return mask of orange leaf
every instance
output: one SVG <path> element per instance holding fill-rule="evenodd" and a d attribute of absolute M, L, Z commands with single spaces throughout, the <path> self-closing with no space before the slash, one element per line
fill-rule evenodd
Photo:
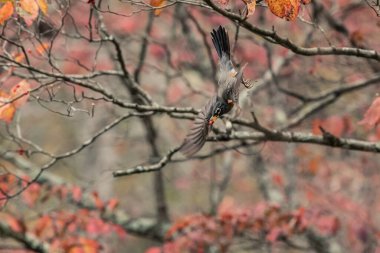
<path fill-rule="evenodd" d="M 19 0 L 19 5 L 17 9 L 16 9 L 18 13 L 24 20 L 29 27 L 37 17 L 38 15 L 39 7 L 35 0 Z"/>
<path fill-rule="evenodd" d="M 47 215 L 43 215 L 42 217 L 38 219 L 36 223 L 34 228 L 34 232 L 36 236 L 41 237 L 41 236 L 46 229 L 50 227 L 52 223 L 52 218 Z"/>
<path fill-rule="evenodd" d="M 100 244 L 96 241 L 94 240 L 81 237 L 80 237 L 78 242 L 70 247 L 68 253 L 98 253 L 101 248 Z"/>
<path fill-rule="evenodd" d="M 14 58 L 15 61 L 21 63 L 25 58 L 25 57 L 23 53 L 17 53 Z"/>
<path fill-rule="evenodd" d="M 166 0 L 151 0 L 150 3 L 151 6 L 154 7 L 162 7 L 166 2 Z M 155 15 L 158 16 L 159 16 L 162 11 L 162 9 L 155 9 L 154 12 Z"/>
<path fill-rule="evenodd" d="M 19 108 L 20 107 L 26 103 L 30 95 L 29 92 L 31 88 L 29 83 L 26 81 L 24 80 L 12 87 L 10 94 L 11 99 L 13 99 L 19 97 L 18 99 L 12 102 L 12 103 L 15 108 Z"/>
<path fill-rule="evenodd" d="M 43 55 L 44 52 L 47 51 L 48 47 L 49 49 L 49 43 L 44 43 L 40 44 L 40 45 L 36 47 L 36 52 L 40 54 L 41 55 Z"/>
<path fill-rule="evenodd" d="M 104 208 L 104 204 L 102 200 L 100 198 L 98 193 L 97 192 L 93 192 L 92 195 L 93 195 L 95 207 L 101 210 Z"/>
<path fill-rule="evenodd" d="M 12 120 L 16 110 L 15 111 L 15 107 L 10 103 L 6 104 L 6 102 L 10 101 L 10 96 L 4 92 L 0 91 L 0 120 L 2 120 L 6 122 L 6 123 L 10 123 Z"/>
<path fill-rule="evenodd" d="M 374 100 L 369 108 L 364 115 L 364 119 L 357 124 L 364 125 L 369 129 L 374 127 L 378 124 L 380 123 L 380 97 L 379 97 Z"/>
<path fill-rule="evenodd" d="M 17 218 L 11 214 L 4 212 L 0 212 L 0 219 L 2 224 L 5 224 L 9 226 L 9 228 L 16 232 L 22 233 L 26 230 L 24 222 L 21 219 Z"/>
<path fill-rule="evenodd" d="M 46 15 L 48 10 L 48 6 L 46 2 L 46 0 L 37 0 L 38 5 L 41 11 Z"/>
<path fill-rule="evenodd" d="M 119 201 L 117 199 L 113 198 L 109 200 L 107 204 L 107 209 L 110 211 L 114 211 L 115 208 L 119 205 Z"/>
<path fill-rule="evenodd" d="M 7 20 L 11 17 L 14 11 L 14 8 L 12 3 L 10 2 L 6 2 L 0 9 L 0 25 L 1 25 Z"/>
<path fill-rule="evenodd" d="M 298 14 L 300 6 L 300 1 L 298 0 L 266 0 L 268 6 L 273 14 L 279 17 L 284 18 L 289 21 L 291 21 L 295 20 Z"/>
<path fill-rule="evenodd" d="M 247 10 L 247 16 L 249 16 L 253 15 L 253 14 L 255 11 L 256 4 L 256 0 L 244 0 L 242 1 L 246 4 Z"/>

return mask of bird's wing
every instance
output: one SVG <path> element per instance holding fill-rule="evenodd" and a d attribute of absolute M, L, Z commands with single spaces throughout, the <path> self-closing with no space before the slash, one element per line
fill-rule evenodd
<path fill-rule="evenodd" d="M 209 125 L 209 120 L 211 116 L 213 106 L 216 102 L 216 97 L 212 97 L 199 113 L 193 123 L 193 125 L 188 133 L 180 150 L 182 154 L 187 155 L 185 156 L 190 157 L 201 149 L 205 143 L 206 139 L 208 135 L 210 126 Z"/>

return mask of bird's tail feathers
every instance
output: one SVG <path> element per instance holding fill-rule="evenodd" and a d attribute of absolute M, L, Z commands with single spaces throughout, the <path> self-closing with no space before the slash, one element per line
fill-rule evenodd
<path fill-rule="evenodd" d="M 217 30 L 213 29 L 213 30 L 211 33 L 212 41 L 214 45 L 220 59 L 222 59 L 222 56 L 225 55 L 230 59 L 230 45 L 228 36 L 227 32 L 224 27 L 220 26 L 219 26 Z"/>

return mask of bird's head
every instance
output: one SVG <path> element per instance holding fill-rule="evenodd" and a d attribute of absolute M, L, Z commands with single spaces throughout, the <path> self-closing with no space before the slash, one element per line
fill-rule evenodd
<path fill-rule="evenodd" d="M 229 100 L 225 101 L 221 99 L 222 100 L 217 100 L 213 107 L 211 116 L 209 120 L 209 126 L 212 126 L 216 121 L 219 117 L 226 113 L 230 111 L 233 105 L 232 100 L 231 101 Z"/>

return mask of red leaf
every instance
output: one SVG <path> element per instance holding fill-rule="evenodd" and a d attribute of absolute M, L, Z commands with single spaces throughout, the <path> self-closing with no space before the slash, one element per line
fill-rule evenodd
<path fill-rule="evenodd" d="M 11 88 L 10 95 L 11 99 L 15 99 L 15 98 L 19 97 L 18 99 L 12 102 L 13 105 L 16 109 L 20 107 L 26 103 L 30 95 L 29 93 L 31 88 L 30 85 L 26 80 L 23 80 Z"/>
<path fill-rule="evenodd" d="M 0 9 L 0 25 L 3 25 L 5 21 L 9 19 L 12 15 L 14 11 L 14 7 L 12 3 L 9 1 L 8 0 Z"/>
<path fill-rule="evenodd" d="M 276 172 L 273 172 L 272 175 L 272 180 L 277 186 L 282 187 L 284 186 L 284 181 L 283 177 L 280 173 Z"/>
<path fill-rule="evenodd" d="M 162 251 L 160 247 L 152 247 L 148 248 L 145 252 L 146 253 L 162 253 Z"/>
<path fill-rule="evenodd" d="M 33 183 L 26 189 L 22 196 L 24 201 L 28 206 L 33 207 L 37 200 L 40 196 L 41 191 L 41 187 L 39 184 L 35 183 Z"/>
<path fill-rule="evenodd" d="M 120 201 L 114 198 L 113 198 L 109 200 L 107 204 L 107 210 L 112 211 L 118 206 L 119 202 Z"/>
<path fill-rule="evenodd" d="M 320 126 L 322 127 L 328 132 L 334 135 L 334 136 L 341 137 L 346 130 L 348 130 L 349 126 L 348 127 L 349 122 L 343 117 L 334 115 L 327 118 L 323 120 L 317 119 L 314 120 L 312 124 L 313 130 L 312 130 L 314 134 L 321 134 L 321 132 L 319 128 Z"/>
<path fill-rule="evenodd" d="M 82 198 L 82 190 L 79 186 L 76 186 L 72 187 L 72 199 L 76 202 L 80 202 Z"/>
<path fill-rule="evenodd" d="M 274 227 L 274 228 L 270 230 L 266 237 L 266 241 L 267 239 L 268 241 L 273 243 L 274 242 L 279 238 L 282 233 L 282 230 L 278 227 Z"/>
<path fill-rule="evenodd" d="M 380 121 L 380 97 L 377 97 L 372 103 L 371 105 L 364 115 L 364 118 L 357 124 L 363 125 L 368 129 L 374 128 Z"/>
<path fill-rule="evenodd" d="M 94 203 L 96 207 L 97 208 L 101 210 L 104 208 L 104 204 L 102 200 L 100 198 L 97 192 L 93 192 L 92 194 L 94 199 Z"/>
<path fill-rule="evenodd" d="M 22 220 L 19 219 L 11 215 L 7 214 L 6 213 L 6 218 L 2 217 L 1 221 L 2 220 L 6 220 L 5 221 L 12 230 L 16 232 L 25 232 L 26 228 L 25 229 L 25 225 Z"/>
<path fill-rule="evenodd" d="M 322 233 L 326 234 L 330 234 L 334 235 L 338 231 L 340 227 L 340 223 L 337 217 L 331 215 L 329 216 L 323 216 L 319 217 L 316 223 L 317 226 Z"/>
<path fill-rule="evenodd" d="M 41 237 L 42 233 L 51 225 L 52 221 L 51 217 L 47 216 L 49 215 L 44 215 L 37 221 L 35 226 L 34 229 L 34 234 L 35 232 L 36 236 Z"/>
<path fill-rule="evenodd" d="M 96 241 L 91 239 L 80 237 L 78 242 L 73 243 L 69 248 L 70 249 L 66 252 L 69 253 L 98 253 L 101 248 L 100 244 Z"/>

